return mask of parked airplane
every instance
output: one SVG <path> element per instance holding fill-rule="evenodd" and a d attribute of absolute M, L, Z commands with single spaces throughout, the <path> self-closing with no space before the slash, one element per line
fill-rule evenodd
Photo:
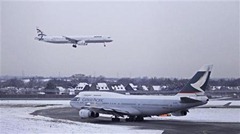
<path fill-rule="evenodd" d="M 79 116 L 82 118 L 95 118 L 99 116 L 99 113 L 110 114 L 114 115 L 114 118 L 112 118 L 112 121 L 120 121 L 119 117 L 129 116 L 125 121 L 143 121 L 145 117 L 156 115 L 161 115 L 170 113 L 174 116 L 183 116 L 187 115 L 189 109 L 198 106 L 206 104 L 208 101 L 208 97 L 204 93 L 205 89 L 207 88 L 207 84 L 211 73 L 212 65 L 208 65 L 202 67 L 192 78 L 180 91 L 177 95 L 173 96 L 134 95 L 127 95 L 116 93 L 111 92 L 91 91 L 87 91 L 81 92 L 70 101 L 70 105 L 75 108 L 79 110 Z"/>
<path fill-rule="evenodd" d="M 106 36 L 48 36 L 42 32 L 39 28 L 35 29 L 37 30 L 37 35 L 38 33 L 37 37 L 35 37 L 36 40 L 52 43 L 60 44 L 64 44 L 69 43 L 74 45 L 72 45 L 75 49 L 77 46 L 78 45 L 82 45 L 84 46 L 88 44 L 89 43 L 104 43 L 104 47 L 105 46 L 107 45 L 105 43 L 114 41 L 110 38 L 112 37 Z"/>

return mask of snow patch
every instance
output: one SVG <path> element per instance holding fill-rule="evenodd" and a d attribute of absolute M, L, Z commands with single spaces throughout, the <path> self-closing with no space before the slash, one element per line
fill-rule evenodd
<path fill-rule="evenodd" d="M 90 123 L 76 122 L 67 120 L 59 119 L 54 119 L 47 117 L 30 115 L 29 113 L 42 109 L 41 107 L 6 107 L 7 103 L 9 105 L 21 105 L 25 104 L 32 105 L 57 104 L 61 104 L 63 105 L 51 106 L 52 107 L 60 107 L 69 105 L 69 101 L 53 101 L 33 100 L 35 101 L 27 100 L 22 101 L 18 100 L 19 101 L 16 100 L 12 101 L 9 100 L 5 101 L 0 101 L 0 129 L 2 134 L 11 134 L 16 133 L 20 134 L 33 133 L 79 133 L 83 134 L 94 133 L 134 133 L 139 134 L 154 133 L 158 134 L 163 132 L 163 130 L 148 130 L 138 129 L 131 126 L 116 126 L 102 125 Z"/>

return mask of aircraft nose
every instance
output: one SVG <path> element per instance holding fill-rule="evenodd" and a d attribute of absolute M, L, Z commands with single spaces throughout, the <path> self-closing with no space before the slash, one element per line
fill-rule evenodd
<path fill-rule="evenodd" d="M 73 106 L 73 101 L 71 99 L 70 104 L 72 108 Z"/>
<path fill-rule="evenodd" d="M 70 102 L 71 107 L 76 107 L 75 104 L 76 106 L 76 102 L 78 98 L 76 97 L 74 97 Z"/>
<path fill-rule="evenodd" d="M 114 41 L 112 40 L 111 37 L 107 37 L 107 40 L 110 42 Z"/>

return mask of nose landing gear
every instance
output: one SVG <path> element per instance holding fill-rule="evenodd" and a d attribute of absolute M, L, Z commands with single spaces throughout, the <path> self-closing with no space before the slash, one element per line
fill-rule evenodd
<path fill-rule="evenodd" d="M 75 44 L 73 44 L 72 47 L 76 48 L 78 46 Z"/>

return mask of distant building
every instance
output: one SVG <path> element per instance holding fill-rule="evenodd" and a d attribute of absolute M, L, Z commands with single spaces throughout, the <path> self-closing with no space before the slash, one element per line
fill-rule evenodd
<path fill-rule="evenodd" d="M 126 91 L 125 87 L 121 84 L 115 84 L 111 86 L 112 90 L 117 91 Z"/>
<path fill-rule="evenodd" d="M 44 78 L 42 79 L 41 80 L 41 81 L 46 82 L 50 81 L 52 79 L 48 78 Z"/>
<path fill-rule="evenodd" d="M 220 90 L 221 88 L 221 86 L 212 86 L 212 90 Z"/>
<path fill-rule="evenodd" d="M 59 94 L 59 89 L 57 88 L 53 89 L 44 89 L 45 94 L 55 94 L 55 95 Z"/>
<path fill-rule="evenodd" d="M 126 91 L 136 91 L 138 86 L 131 83 L 130 83 L 125 87 Z"/>
<path fill-rule="evenodd" d="M 59 89 L 59 94 L 61 95 L 69 93 L 68 92 L 66 89 L 60 86 L 55 87 L 58 89 Z"/>
<path fill-rule="evenodd" d="M 109 91 L 109 89 L 106 83 L 97 83 L 96 88 L 98 90 L 104 90 Z"/>
<path fill-rule="evenodd" d="M 31 79 L 22 79 L 22 80 L 25 84 L 31 81 L 29 80 Z"/>
<path fill-rule="evenodd" d="M 68 88 L 69 95 L 76 95 L 75 90 L 75 88 Z"/>
<path fill-rule="evenodd" d="M 74 88 L 77 90 L 84 90 L 85 86 L 90 84 L 86 83 L 80 83 Z"/>
<path fill-rule="evenodd" d="M 87 83 L 83 82 L 79 83 L 75 88 L 75 92 L 74 90 L 75 94 L 77 94 L 81 91 L 89 91 L 91 85 Z"/>
<path fill-rule="evenodd" d="M 144 85 L 142 85 L 142 88 L 144 91 L 148 91 L 148 87 Z"/>
<path fill-rule="evenodd" d="M 161 90 L 161 86 L 159 85 L 153 85 L 152 88 L 154 91 L 160 91 Z"/>
<path fill-rule="evenodd" d="M 43 95 L 46 93 L 41 91 L 36 94 Z"/>

